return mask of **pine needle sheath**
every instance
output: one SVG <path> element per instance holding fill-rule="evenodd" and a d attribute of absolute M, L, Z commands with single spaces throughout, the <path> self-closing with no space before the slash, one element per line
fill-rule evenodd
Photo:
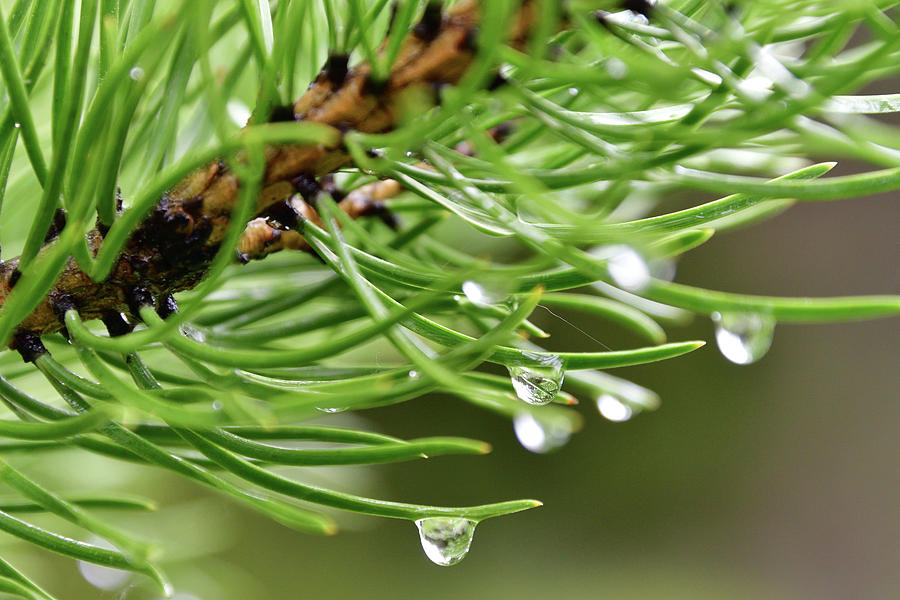
<path fill-rule="evenodd" d="M 345 56 L 332 56 L 306 93 L 288 109 L 273 109 L 270 119 L 312 122 L 335 128 L 334 144 L 269 146 L 265 150 L 265 172 L 254 216 L 269 214 L 289 228 L 302 219 L 318 220 L 315 209 L 299 198 L 313 196 L 320 188 L 319 179 L 354 163 L 342 140 L 345 132 L 384 133 L 396 128 L 407 94 L 436 94 L 442 85 L 458 83 L 474 61 L 481 9 L 478 0 L 462 0 L 442 14 L 438 4 L 429 5 L 422 20 L 405 39 L 386 80 L 376 81 L 371 65 L 365 62 L 350 68 Z M 202 281 L 225 235 L 238 199 L 239 177 L 219 159 L 195 171 L 165 193 L 147 217 L 133 231 L 109 276 L 102 281 L 93 281 L 72 257 L 47 295 L 20 324 L 12 344 L 28 357 L 30 345 L 40 352 L 38 336 L 63 330 L 62 314 L 74 307 L 85 321 L 128 311 L 137 318 L 140 305 L 156 303 L 163 314 L 172 306 L 171 294 L 192 288 Z M 296 233 L 288 234 L 294 239 L 278 240 L 279 231 L 259 221 L 247 228 L 238 246 L 238 256 L 244 260 L 260 257 L 279 247 L 304 248 Z M 522 48 L 531 28 L 534 8 L 526 0 L 515 14 L 508 31 L 508 43 Z M 339 206 L 352 218 L 380 212 L 377 194 L 362 202 L 358 194 L 346 197 Z M 4 302 L 20 275 L 17 258 L 0 264 L 0 302 Z M 101 225 L 87 234 L 89 247 L 96 254 L 107 230 Z"/>

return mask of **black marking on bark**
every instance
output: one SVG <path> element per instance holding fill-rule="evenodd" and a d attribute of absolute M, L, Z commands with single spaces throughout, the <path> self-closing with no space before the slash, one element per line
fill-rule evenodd
<path fill-rule="evenodd" d="M 363 84 L 361 90 L 363 94 L 376 96 L 376 101 L 387 90 L 388 84 L 388 80 L 379 80 L 370 75 L 369 75 Z"/>
<path fill-rule="evenodd" d="M 331 82 L 333 86 L 338 87 L 342 85 L 346 79 L 349 71 L 349 56 L 345 54 L 335 54 L 329 56 L 321 72 L 320 76 Z"/>
<path fill-rule="evenodd" d="M 128 322 L 124 315 L 118 311 L 112 310 L 103 312 L 101 319 L 106 327 L 110 337 L 119 337 L 127 334 L 134 330 L 134 326 Z"/>
<path fill-rule="evenodd" d="M 296 120 L 294 111 L 292 105 L 280 105 L 273 107 L 268 120 L 270 122 L 292 122 Z"/>
<path fill-rule="evenodd" d="M 166 294 L 160 298 L 157 309 L 157 314 L 163 319 L 169 318 L 167 317 L 178 312 L 178 306 L 176 301 L 171 294 Z"/>
<path fill-rule="evenodd" d="M 621 3 L 621 8 L 628 10 L 634 13 L 643 15 L 649 19 L 650 19 L 654 8 L 654 4 L 647 0 L 623 0 Z"/>
<path fill-rule="evenodd" d="M 267 220 L 271 220 L 276 222 L 284 228 L 291 229 L 296 226 L 300 216 L 290 203 L 290 201 L 284 201 L 271 206 L 265 213 Z M 242 258 L 239 255 L 239 260 Z"/>
<path fill-rule="evenodd" d="M 422 41 L 429 42 L 435 39 L 440 31 L 443 17 L 441 7 L 441 3 L 432 1 L 427 5 L 422 17 L 418 24 L 413 29 L 414 35 Z"/>
<path fill-rule="evenodd" d="M 132 315 L 137 318 L 140 318 L 140 308 L 144 306 L 155 307 L 155 302 L 152 294 L 147 287 L 141 285 L 131 288 L 126 294 L 126 301 Z"/>
<path fill-rule="evenodd" d="M 505 86 L 509 83 L 507 78 L 503 74 L 498 72 L 487 86 L 487 91 L 492 91 L 496 90 Z"/>
<path fill-rule="evenodd" d="M 312 199 L 318 194 L 321 189 L 321 187 L 315 176 L 307 173 L 303 173 L 291 179 L 291 183 L 295 190 L 306 200 Z"/>
<path fill-rule="evenodd" d="M 61 208 L 57 208 L 54 213 L 52 220 L 44 240 L 44 243 L 48 243 L 56 239 L 66 224 L 66 211 Z"/>
<path fill-rule="evenodd" d="M 31 332 L 23 332 L 14 336 L 11 344 L 14 349 L 19 352 L 25 362 L 34 362 L 40 356 L 48 353 L 40 338 L 40 336 Z"/>

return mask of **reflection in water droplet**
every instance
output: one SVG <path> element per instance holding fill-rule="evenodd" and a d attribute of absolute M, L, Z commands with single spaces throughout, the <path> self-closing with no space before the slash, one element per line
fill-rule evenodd
<path fill-rule="evenodd" d="M 744 365 L 753 363 L 763 357 L 771 346 L 774 333 L 775 320 L 769 316 L 756 313 L 724 313 L 714 312 L 711 316 L 713 321 L 716 325 L 716 340 L 721 353 L 729 360 L 734 363 Z"/>
<path fill-rule="evenodd" d="M 450 566 L 458 563 L 465 557 L 470 548 L 477 522 L 460 517 L 430 517 L 417 520 L 415 524 L 419 531 L 421 544 L 426 555 L 433 563 L 442 566 Z"/>
<path fill-rule="evenodd" d="M 569 440 L 571 433 L 571 426 L 566 420 L 543 421 L 539 420 L 529 413 L 520 413 L 513 418 L 513 425 L 516 437 L 522 446 L 528 451 L 541 454 L 549 452 L 565 445 Z"/>
<path fill-rule="evenodd" d="M 83 578 L 90 584 L 97 588 L 104 590 L 116 590 L 125 586 L 132 577 L 132 573 L 128 571 L 103 566 L 83 561 L 77 561 L 77 567 Z M 94 537 L 90 540 L 91 544 L 107 549 L 114 550 L 114 546 L 102 538 Z"/>
<path fill-rule="evenodd" d="M 641 291 L 650 283 L 651 275 L 649 266 L 643 257 L 635 250 L 629 246 L 619 245 L 612 248 L 610 257 L 607 262 L 608 273 L 616 285 L 628 291 Z"/>
<path fill-rule="evenodd" d="M 130 69 L 129 73 L 129 77 L 134 81 L 138 81 L 144 77 L 144 71 L 140 66 L 135 66 Z"/>
<path fill-rule="evenodd" d="M 503 302 L 509 296 L 509 282 L 505 278 L 499 277 L 486 277 L 477 281 L 471 280 L 465 281 L 462 285 L 462 290 L 468 300 L 474 305 L 484 307 L 489 306 Z"/>
<path fill-rule="evenodd" d="M 597 402 L 598 410 L 603 417 L 612 422 L 623 422 L 629 420 L 634 414 L 633 409 L 611 394 L 603 394 L 598 397 Z"/>
<path fill-rule="evenodd" d="M 542 405 L 550 403 L 557 395 L 562 385 L 565 373 L 562 361 L 558 357 L 542 355 L 528 356 L 538 360 L 545 366 L 509 366 L 508 369 L 514 390 L 518 398 L 529 404 L 536 405 Z"/>

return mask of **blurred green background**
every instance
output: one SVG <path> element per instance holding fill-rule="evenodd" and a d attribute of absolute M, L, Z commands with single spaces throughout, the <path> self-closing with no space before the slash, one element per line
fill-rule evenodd
<path fill-rule="evenodd" d="M 296 470 L 296 477 L 367 495 L 441 504 L 467 504 L 521 497 L 541 498 L 544 508 L 480 524 L 469 557 L 454 568 L 435 567 L 424 557 L 412 523 L 337 515 L 344 529 L 334 538 L 307 537 L 270 522 L 184 481 L 153 471 L 81 454 L 14 457 L 14 462 L 57 490 L 85 491 L 103 486 L 142 493 L 161 501 L 159 513 L 140 515 L 109 514 L 109 518 L 166 543 L 167 567 L 183 600 L 330 598 L 692 598 L 893 598 L 900 592 L 897 465 L 900 452 L 897 361 L 900 321 L 895 319 L 828 326 L 779 326 L 771 352 L 757 364 L 742 368 L 724 361 L 713 343 L 688 357 L 618 372 L 661 393 L 663 408 L 618 425 L 601 419 L 588 399 L 581 404 L 586 426 L 562 450 L 550 455 L 534 455 L 520 448 L 508 422 L 450 398 L 435 396 L 388 409 L 322 418 L 321 423 L 360 424 L 400 436 L 457 435 L 476 437 L 494 443 L 494 453 L 484 457 L 451 457 L 387 467 Z M 719 237 L 683 258 L 677 280 L 718 289 L 766 294 L 825 295 L 897 292 L 899 287 L 896 208 L 882 197 L 797 207 L 772 222 Z M 74 563 L 2 537 L 0 553 L 64 599 L 159 599 L 148 582 L 136 578 L 120 590 L 101 591 L 86 584 Z M 546 312 L 537 321 L 570 349 L 597 349 L 597 343 Z M 613 349 L 635 341 L 601 323 L 579 320 L 577 326 Z M 712 324 L 700 318 L 688 327 L 670 329 L 672 339 L 712 339 Z"/>

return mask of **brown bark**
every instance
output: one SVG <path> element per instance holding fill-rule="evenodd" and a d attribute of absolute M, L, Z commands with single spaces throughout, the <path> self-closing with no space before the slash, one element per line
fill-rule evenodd
<path fill-rule="evenodd" d="M 135 316 L 137 307 L 151 299 L 169 299 L 173 293 L 191 288 L 202 281 L 226 231 L 238 194 L 238 179 L 220 160 L 194 172 L 164 195 L 153 211 L 135 230 L 107 280 L 94 282 L 71 260 L 46 297 L 19 326 L 19 334 L 41 335 L 63 330 L 61 314 L 74 306 L 84 320 L 104 317 L 114 320 L 117 313 L 129 311 Z M 462 0 L 442 16 L 430 7 L 422 20 L 406 38 L 386 82 L 373 82 L 369 65 L 364 63 L 350 69 L 340 58 L 332 58 L 306 93 L 294 103 L 289 119 L 327 124 L 342 132 L 353 130 L 371 133 L 389 132 L 397 125 L 405 93 L 434 93 L 441 85 L 457 83 L 466 72 L 474 57 L 480 10 L 478 0 Z M 310 189 L 316 179 L 353 163 L 344 147 L 284 145 L 266 148 L 266 172 L 257 204 L 257 215 L 276 207 L 289 206 L 303 218 L 317 218 L 314 210 L 294 197 Z M 254 220 L 238 246 L 244 259 L 261 257 L 282 246 L 304 249 L 306 243 L 296 234 L 282 235 Z M 530 5 L 526 0 L 510 26 L 509 43 L 520 46 L 527 36 L 532 18 Z M 18 259 L 0 265 L 0 304 L 6 298 L 18 277 Z M 372 212 L 372 207 L 349 198 L 341 206 L 353 217 Z M 88 236 L 92 250 L 98 249 L 103 232 L 94 230 Z"/>

